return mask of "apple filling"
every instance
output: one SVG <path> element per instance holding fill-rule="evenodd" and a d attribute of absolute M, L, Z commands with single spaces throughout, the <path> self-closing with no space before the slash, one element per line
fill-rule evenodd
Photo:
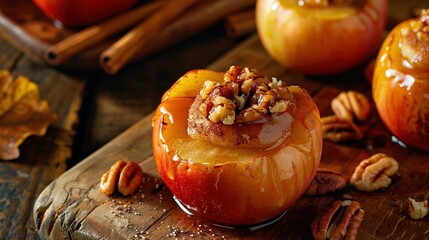
<path fill-rule="evenodd" d="M 267 77 L 259 75 L 255 70 L 233 66 L 224 74 L 224 80 L 221 84 L 209 80 L 204 83 L 204 86 L 189 109 L 188 126 L 187 132 L 192 139 L 200 140 L 217 145 L 222 146 L 234 147 L 238 146 L 251 147 L 267 147 L 284 138 L 290 131 L 290 124 L 292 121 L 296 106 L 296 100 L 290 90 L 290 87 L 285 86 L 283 82 L 274 78 L 270 80 Z M 263 134 L 266 132 L 270 134 Z"/>

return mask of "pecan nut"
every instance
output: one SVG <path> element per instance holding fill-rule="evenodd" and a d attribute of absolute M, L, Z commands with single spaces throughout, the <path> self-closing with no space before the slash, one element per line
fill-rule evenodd
<path fill-rule="evenodd" d="M 391 176 L 397 172 L 399 167 L 398 162 L 394 158 L 390 157 L 385 154 L 381 153 L 377 153 L 369 158 L 362 161 L 360 163 L 355 169 L 350 180 L 351 185 L 355 186 L 358 190 L 368 192 L 375 191 L 386 187 L 390 185 L 391 181 Z"/>
<path fill-rule="evenodd" d="M 371 107 L 369 102 L 365 95 L 362 94 L 355 91 L 350 91 L 346 92 L 342 92 L 335 98 L 331 102 L 331 107 L 333 111 L 338 117 L 348 119 L 349 121 L 353 121 L 355 119 L 362 122 L 362 121 L 366 120 L 370 113 Z"/>
<path fill-rule="evenodd" d="M 347 184 L 346 179 L 339 173 L 334 171 L 328 170 L 318 170 L 315 176 L 310 185 L 306 190 L 306 194 L 311 196 L 322 195 L 333 192 L 337 190 L 343 189 Z"/>
<path fill-rule="evenodd" d="M 111 167 L 101 178 L 100 185 L 100 189 L 105 195 L 109 196 L 113 194 L 116 190 L 124 196 L 128 196 L 136 192 L 141 184 L 143 176 L 143 173 L 139 165 L 131 161 L 127 162 L 123 160 L 119 160 L 111 166 Z"/>
<path fill-rule="evenodd" d="M 358 233 L 358 230 L 363 220 L 364 212 L 359 203 L 355 201 L 346 200 L 342 201 L 337 201 L 333 202 L 330 208 L 325 212 L 318 215 L 313 221 L 311 225 L 313 236 L 316 240 L 335 239 L 355 239 Z"/>
<path fill-rule="evenodd" d="M 429 210 L 428 201 L 426 200 L 419 202 L 418 203 L 415 199 L 409 198 L 408 199 L 405 206 L 407 210 L 408 214 L 411 218 L 416 220 L 424 218 L 428 213 Z"/>
<path fill-rule="evenodd" d="M 335 142 L 351 141 L 351 140 L 355 141 L 359 140 L 363 138 L 363 133 L 353 122 L 346 119 L 335 116 L 321 117 L 323 139 L 329 140 Z"/>

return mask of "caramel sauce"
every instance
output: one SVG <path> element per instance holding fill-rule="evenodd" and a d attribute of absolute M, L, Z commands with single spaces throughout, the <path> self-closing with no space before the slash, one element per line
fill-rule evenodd
<path fill-rule="evenodd" d="M 182 160 L 206 164 L 217 164 L 231 162 L 240 162 L 265 157 L 271 155 L 279 154 L 280 150 L 290 144 L 303 153 L 303 158 L 310 159 L 314 158 L 312 151 L 307 148 L 314 143 L 310 142 L 312 137 L 309 129 L 304 126 L 304 122 L 295 119 L 287 112 L 276 120 L 285 125 L 289 125 L 288 129 L 290 129 L 288 133 L 281 137 L 277 136 L 279 140 L 271 146 L 258 148 L 240 147 L 229 147 L 216 145 L 200 140 L 193 139 L 188 136 L 187 131 L 188 110 L 193 101 L 193 98 L 176 98 L 163 102 L 161 110 L 164 116 L 163 124 L 164 126 L 160 132 L 160 138 L 166 146 L 165 149 L 169 149 L 169 154 L 175 161 Z M 268 141 L 264 139 L 273 138 L 279 132 L 273 124 L 265 123 L 260 127 L 258 137 L 261 142 Z"/>

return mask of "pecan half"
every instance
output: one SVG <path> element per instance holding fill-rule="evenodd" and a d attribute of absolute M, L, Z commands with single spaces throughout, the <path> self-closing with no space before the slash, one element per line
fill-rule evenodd
<path fill-rule="evenodd" d="M 409 198 L 408 198 L 405 205 L 406 208 L 409 216 L 413 219 L 418 220 L 423 218 L 427 215 L 429 210 L 428 201 L 426 200 L 419 202 L 418 203 L 415 199 Z"/>
<path fill-rule="evenodd" d="M 355 201 L 346 200 L 344 201 L 337 201 L 333 202 L 330 208 L 325 212 L 318 215 L 313 221 L 311 225 L 313 236 L 316 240 L 335 239 L 348 239 L 352 240 L 355 239 L 358 233 L 358 230 L 363 220 L 364 212 L 359 203 Z"/>
<path fill-rule="evenodd" d="M 375 191 L 386 187 L 390 185 L 391 181 L 391 176 L 397 172 L 399 167 L 397 162 L 394 158 L 390 157 L 385 154 L 381 153 L 377 153 L 369 158 L 362 161 L 360 163 L 356 168 L 350 180 L 351 185 L 355 186 L 358 190 L 368 192 Z"/>
<path fill-rule="evenodd" d="M 136 192 L 140 185 L 143 177 L 142 171 L 138 164 L 131 161 L 127 162 L 123 160 L 119 160 L 111 166 L 111 167 L 101 178 L 100 185 L 100 189 L 105 195 L 109 196 L 113 194 L 116 190 L 124 196 L 128 196 Z"/>
<path fill-rule="evenodd" d="M 271 114 L 277 114 L 285 112 L 291 103 L 293 104 L 293 96 L 283 82 L 273 78 L 271 80 L 266 77 L 259 74 L 256 70 L 247 68 L 241 68 L 237 66 L 233 66 L 224 74 L 224 83 L 221 84 L 208 80 L 204 83 L 203 87 L 199 94 L 203 101 L 198 108 L 203 116 L 215 123 L 221 122 L 226 125 L 231 125 L 235 123 L 253 122 Z"/>
<path fill-rule="evenodd" d="M 306 190 L 306 194 L 312 196 L 318 195 L 322 195 L 333 192 L 337 190 L 343 189 L 347 184 L 346 179 L 339 173 L 334 171 L 328 170 L 318 170 L 315 176 L 310 185 Z"/>
<path fill-rule="evenodd" d="M 351 121 L 355 119 L 362 122 L 362 121 L 366 120 L 369 115 L 371 109 L 370 104 L 366 96 L 362 94 L 355 91 L 349 91 L 347 92 L 342 92 L 335 98 L 331 102 L 331 107 L 333 111 L 338 117 L 347 119 Z"/>
<path fill-rule="evenodd" d="M 363 138 L 363 134 L 359 128 L 352 122 L 346 119 L 335 116 L 321 117 L 323 139 L 329 140 L 335 142 L 351 141 L 352 140 L 356 141 Z"/>

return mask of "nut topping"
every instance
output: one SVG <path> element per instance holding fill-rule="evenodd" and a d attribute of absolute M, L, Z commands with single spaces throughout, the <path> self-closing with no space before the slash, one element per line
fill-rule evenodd
<path fill-rule="evenodd" d="M 331 103 L 331 107 L 333 111 L 338 117 L 347 119 L 350 121 L 356 119 L 361 122 L 366 120 L 369 115 L 371 107 L 369 102 L 367 98 L 362 94 L 355 91 L 344 92 L 340 93 L 337 97 L 333 99 Z"/>
<path fill-rule="evenodd" d="M 344 177 L 339 173 L 334 171 L 328 170 L 318 170 L 315 177 L 306 191 L 306 194 L 309 195 L 313 196 L 318 195 L 322 195 L 333 192 L 337 190 L 339 190 L 345 187 L 347 183 Z"/>
<path fill-rule="evenodd" d="M 356 167 L 354 172 L 351 178 L 350 183 L 358 189 L 358 190 L 368 192 L 375 191 L 386 187 L 390 185 L 391 181 L 390 177 L 398 171 L 398 165 L 397 161 L 393 158 L 386 155 L 382 153 L 379 153 L 374 155 L 369 158 L 364 160 Z"/>
<path fill-rule="evenodd" d="M 363 220 L 364 212 L 359 203 L 355 201 L 346 200 L 344 201 L 337 201 L 333 202 L 331 206 L 327 211 L 323 213 L 318 215 L 313 221 L 311 225 L 313 236 L 316 240 L 335 239 L 355 239 L 358 233 L 358 230 Z"/>
<path fill-rule="evenodd" d="M 408 199 L 405 206 L 407 210 L 409 216 L 413 219 L 418 220 L 424 218 L 427 214 L 429 210 L 428 201 L 426 200 L 419 202 L 418 203 L 415 199 L 409 198 Z"/>
<path fill-rule="evenodd" d="M 352 122 L 346 119 L 334 116 L 321 117 L 323 139 L 329 140 L 335 142 L 340 142 L 353 140 L 355 141 L 359 140 L 363 138 L 363 134 L 359 128 Z"/>
<path fill-rule="evenodd" d="M 124 196 L 128 196 L 136 192 L 140 185 L 143 177 L 142 169 L 136 163 L 131 161 L 127 162 L 123 160 L 119 160 L 114 164 L 111 167 L 107 172 L 103 174 L 100 183 L 100 189 L 105 195 L 109 196 L 113 194 L 116 189 Z"/>
<path fill-rule="evenodd" d="M 422 9 L 420 18 L 410 20 L 409 24 L 403 26 L 401 29 L 402 38 L 400 39 L 401 49 L 402 56 L 406 58 L 409 64 L 417 68 L 428 71 L 429 67 L 429 9 Z"/>
<path fill-rule="evenodd" d="M 267 77 L 259 75 L 254 69 L 242 68 L 233 65 L 224 75 L 224 83 L 222 84 L 207 80 L 199 94 L 203 101 L 199 108 L 202 115 L 215 123 L 221 122 L 226 125 L 231 125 L 235 123 L 241 123 L 257 121 L 271 114 L 279 114 L 285 112 L 293 100 L 293 96 L 283 82 L 273 78 L 270 81 Z"/>

